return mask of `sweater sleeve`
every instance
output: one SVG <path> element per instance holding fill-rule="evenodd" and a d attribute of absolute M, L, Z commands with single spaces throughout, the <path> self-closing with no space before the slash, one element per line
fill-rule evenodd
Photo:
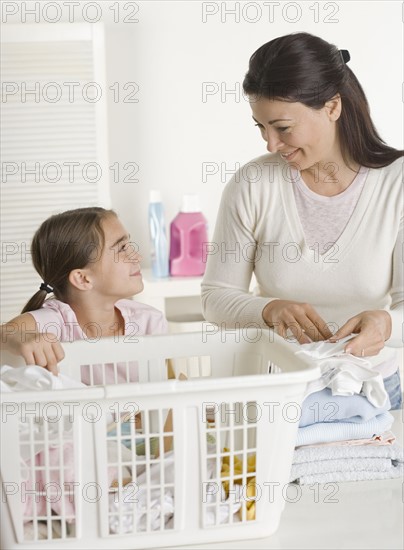
<path fill-rule="evenodd" d="M 396 243 L 393 254 L 393 268 L 391 294 L 391 302 L 390 307 L 386 308 L 392 319 L 392 333 L 386 344 L 393 347 L 403 347 L 404 343 L 404 271 L 403 267 L 404 257 L 404 219 L 402 216 Z"/>
<path fill-rule="evenodd" d="M 257 243 L 254 236 L 256 218 L 253 194 L 250 183 L 239 170 L 232 178 L 224 189 L 218 214 L 213 239 L 208 250 L 206 271 L 202 284 L 202 305 L 204 316 L 207 321 L 219 324 L 222 328 L 241 327 L 251 324 L 265 327 L 266 325 L 262 317 L 262 311 L 267 303 L 276 298 L 249 295 L 249 287 L 254 269 L 254 259 L 257 248 Z"/>

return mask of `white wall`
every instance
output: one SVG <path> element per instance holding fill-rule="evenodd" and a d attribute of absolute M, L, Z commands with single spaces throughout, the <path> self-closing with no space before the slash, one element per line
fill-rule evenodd
<path fill-rule="evenodd" d="M 147 214 L 148 191 L 152 188 L 161 189 L 166 209 L 167 226 L 177 213 L 183 192 L 196 192 L 200 194 L 202 207 L 212 232 L 222 189 L 230 177 L 220 170 L 202 182 L 202 164 L 208 162 L 225 163 L 228 170 L 265 152 L 265 146 L 252 122 L 249 106 L 244 98 L 228 94 L 222 99 L 219 92 L 202 101 L 202 82 L 215 82 L 224 92 L 241 85 L 251 54 L 262 44 L 278 36 L 297 31 L 311 32 L 351 52 L 349 65 L 361 82 L 370 103 L 373 119 L 383 139 L 389 144 L 398 148 L 403 148 L 403 108 L 401 98 L 403 58 L 402 39 L 402 6 L 400 2 L 284 2 L 278 7 L 275 2 L 226 2 L 227 10 L 239 7 L 240 21 L 236 23 L 236 17 L 220 9 L 223 3 L 206 2 L 205 9 L 218 10 L 217 14 L 208 16 L 202 21 L 202 2 L 139 2 L 138 24 L 106 23 L 107 79 L 109 83 L 135 81 L 140 87 L 137 104 L 109 102 L 109 147 L 110 163 L 134 161 L 139 165 L 139 183 L 111 183 L 112 203 L 143 252 L 145 265 L 149 265 Z M 318 4 L 319 22 L 314 22 L 315 12 L 309 7 Z M 295 5 L 301 10 L 301 19 L 295 23 L 290 22 L 298 12 Z M 273 23 L 269 21 L 269 3 L 274 10 Z M 323 22 L 327 16 L 335 22 Z"/>
<path fill-rule="evenodd" d="M 106 54 L 106 95 L 108 99 L 108 142 L 109 166 L 119 162 L 121 181 L 115 183 L 110 170 L 112 206 L 119 214 L 143 253 L 145 267 L 150 264 L 147 213 L 149 189 L 156 188 L 161 190 L 165 204 L 167 227 L 178 211 L 183 192 L 198 192 L 212 233 L 222 190 L 235 167 L 265 152 L 265 146 L 251 118 L 249 105 L 241 93 L 241 83 L 248 68 L 249 57 L 259 46 L 274 38 L 291 32 L 308 31 L 350 51 L 351 59 L 349 65 L 361 82 L 369 101 L 374 122 L 384 140 L 392 146 L 403 149 L 403 106 L 402 102 L 403 58 L 402 3 L 397 1 L 287 2 L 228 2 L 168 1 L 126 2 L 82 0 L 74 13 L 74 24 L 94 19 L 97 8 L 105 28 Z M 6 23 L 21 22 L 22 6 L 32 11 L 34 5 L 41 4 L 38 22 L 54 27 L 57 33 L 58 24 L 44 21 L 55 16 L 54 2 L 2 2 L 18 12 L 7 16 Z M 134 82 L 139 86 L 138 103 L 126 103 L 121 100 L 133 89 L 122 90 L 126 82 Z M 139 165 L 138 182 L 123 183 L 122 178 L 131 174 L 124 166 L 128 161 Z M 202 100 L 203 83 L 211 82 L 220 91 Z M 203 163 L 216 163 L 217 173 L 202 180 Z M 122 92 L 119 103 L 113 102 L 113 92 L 107 88 L 118 81 Z M 70 17 L 65 2 L 59 2 L 62 10 L 60 22 L 68 22 Z M 124 17 L 138 19 L 136 23 L 124 22 Z M 27 22 L 32 23 L 37 16 L 26 15 Z M 118 18 L 111 7 L 120 9 Z M 229 93 L 238 86 L 238 95 Z"/>

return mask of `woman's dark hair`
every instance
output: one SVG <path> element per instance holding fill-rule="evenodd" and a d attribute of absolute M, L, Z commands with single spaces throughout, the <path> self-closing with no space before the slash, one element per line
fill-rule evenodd
<path fill-rule="evenodd" d="M 98 207 L 87 207 L 68 211 L 52 216 L 43 222 L 34 235 L 31 247 L 31 254 L 34 267 L 44 282 L 53 288 L 53 293 L 56 298 L 62 301 L 66 298 L 69 274 L 72 270 L 86 267 L 91 262 L 95 261 L 99 258 L 105 243 L 105 238 L 101 224 L 103 220 L 110 216 L 116 216 L 115 212 Z M 38 290 L 27 303 L 21 313 L 33 311 L 42 307 L 47 295 L 46 290 Z"/>
<path fill-rule="evenodd" d="M 389 147 L 379 135 L 371 119 L 369 107 L 364 91 L 352 70 L 347 66 L 340 51 L 336 46 L 316 36 L 302 32 L 297 32 L 274 39 L 260 47 L 250 58 L 249 69 L 243 81 L 243 89 L 247 95 L 300 103 L 315 109 L 320 109 L 339 92 L 342 102 L 342 112 L 337 122 L 341 151 L 344 161 L 348 164 L 351 159 L 362 166 L 373 168 L 385 167 L 404 155 L 404 151 Z"/>

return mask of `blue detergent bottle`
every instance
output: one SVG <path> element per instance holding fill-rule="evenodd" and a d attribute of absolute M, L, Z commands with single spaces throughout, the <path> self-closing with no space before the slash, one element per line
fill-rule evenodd
<path fill-rule="evenodd" d="M 151 259 L 152 271 L 154 276 L 160 278 L 169 276 L 168 242 L 166 232 L 163 203 L 162 205 L 160 191 L 155 190 L 151 190 L 150 195 L 148 215 L 149 215 L 149 225 L 151 245 Z"/>

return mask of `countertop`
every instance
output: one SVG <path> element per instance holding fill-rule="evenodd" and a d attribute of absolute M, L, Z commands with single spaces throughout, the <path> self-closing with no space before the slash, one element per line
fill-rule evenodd
<path fill-rule="evenodd" d="M 186 549 L 283 549 L 287 550 L 302 549 L 397 549 L 402 550 L 404 546 L 404 488 L 403 479 L 399 479 L 336 483 L 327 485 L 317 485 L 316 489 L 312 486 L 300 485 L 297 502 L 287 502 L 278 529 L 271 537 L 219 543 L 198 545 L 187 545 Z M 392 429 L 399 443 L 403 444 L 404 412 L 400 411 L 391 411 L 396 419 Z"/>

